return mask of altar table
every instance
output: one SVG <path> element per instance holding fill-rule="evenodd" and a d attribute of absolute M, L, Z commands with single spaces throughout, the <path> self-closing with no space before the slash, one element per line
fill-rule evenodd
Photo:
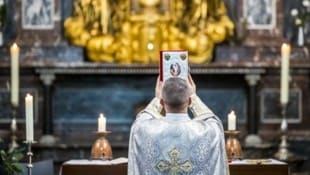
<path fill-rule="evenodd" d="M 289 173 L 288 164 L 283 162 L 278 161 L 273 159 L 269 159 L 270 161 L 271 162 L 263 163 L 250 163 L 246 160 L 236 161 L 232 161 L 230 164 L 229 162 L 230 175 L 288 175 Z"/>
<path fill-rule="evenodd" d="M 84 174 L 91 175 L 127 175 L 127 162 L 125 158 L 121 159 L 116 159 L 111 161 L 91 160 L 71 160 L 64 163 L 61 168 L 60 175 L 86 175 Z M 270 159 L 270 161 L 266 163 L 249 163 L 248 161 L 244 160 L 233 161 L 229 163 L 230 175 L 288 175 L 288 165 L 285 163 L 276 160 Z"/>

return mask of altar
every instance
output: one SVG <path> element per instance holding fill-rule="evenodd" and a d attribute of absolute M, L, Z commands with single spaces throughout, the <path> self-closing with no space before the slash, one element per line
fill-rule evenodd
<path fill-rule="evenodd" d="M 86 175 L 84 174 L 93 175 L 99 175 L 97 174 L 106 175 L 127 175 L 127 165 L 126 158 L 119 158 L 111 161 L 91 160 L 84 159 L 76 160 L 71 160 L 64 162 L 60 171 L 59 175 Z M 269 175 L 288 175 L 288 166 L 286 163 L 282 162 L 272 159 L 267 159 L 265 160 L 261 160 L 261 162 L 258 160 L 254 161 L 248 160 L 236 160 L 229 163 L 230 175 L 262 175 L 260 174 Z"/>

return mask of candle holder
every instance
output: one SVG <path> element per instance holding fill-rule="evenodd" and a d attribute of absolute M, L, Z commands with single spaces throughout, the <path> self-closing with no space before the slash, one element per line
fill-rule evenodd
<path fill-rule="evenodd" d="M 109 142 L 106 138 L 107 135 L 111 133 L 111 131 L 104 131 L 102 132 L 96 132 L 97 137 L 98 137 L 97 139 L 92 146 L 91 153 L 91 159 L 109 160 L 112 159 L 112 151 L 111 146 Z"/>
<path fill-rule="evenodd" d="M 12 135 L 11 138 L 11 142 L 9 146 L 9 150 L 12 151 L 17 148 L 18 148 L 19 144 L 18 146 L 17 139 L 18 139 L 16 135 L 17 131 L 17 111 L 18 107 L 14 105 L 11 105 L 12 116 L 11 125 L 11 131 Z"/>
<path fill-rule="evenodd" d="M 226 143 L 226 150 L 227 156 L 229 160 L 241 159 L 243 154 L 240 142 L 239 141 L 237 138 L 237 135 L 241 132 L 233 130 L 224 131 L 227 136 Z"/>
<path fill-rule="evenodd" d="M 283 104 L 281 105 L 282 109 L 281 114 L 282 115 L 281 128 L 280 126 L 281 132 L 281 141 L 279 145 L 279 149 L 275 155 L 274 155 L 276 159 L 286 161 L 291 159 L 294 155 L 294 154 L 289 151 L 288 148 L 287 135 L 287 131 L 288 125 L 286 117 L 287 115 L 287 104 Z"/>
<path fill-rule="evenodd" d="M 32 175 L 32 170 L 33 166 L 32 161 L 33 153 L 31 147 L 32 149 L 32 144 L 34 144 L 37 142 L 35 141 L 24 141 L 25 144 L 26 142 L 28 149 L 27 154 L 28 158 L 28 162 L 27 167 L 28 171 L 28 175 Z"/>

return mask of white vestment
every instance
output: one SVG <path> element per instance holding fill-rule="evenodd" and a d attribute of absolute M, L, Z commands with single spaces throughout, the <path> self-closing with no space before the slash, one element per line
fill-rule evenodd
<path fill-rule="evenodd" d="M 159 113 L 160 108 L 159 99 L 155 98 L 138 116 L 131 129 L 129 145 L 128 166 L 128 175 L 229 175 L 228 165 L 225 148 L 224 133 L 221 122 L 208 107 L 203 104 L 199 97 L 195 95 L 192 98 L 192 105 L 190 108 L 195 118 L 191 120 L 187 114 L 177 113 L 169 113 L 163 118 Z"/>

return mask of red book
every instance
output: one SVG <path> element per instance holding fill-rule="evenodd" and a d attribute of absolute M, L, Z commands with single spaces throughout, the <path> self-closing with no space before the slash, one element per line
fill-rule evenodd
<path fill-rule="evenodd" d="M 161 81 L 164 81 L 171 77 L 177 77 L 187 80 L 188 76 L 188 51 L 182 50 L 166 50 L 164 51 L 160 51 L 160 64 L 159 68 L 160 78 Z"/>

